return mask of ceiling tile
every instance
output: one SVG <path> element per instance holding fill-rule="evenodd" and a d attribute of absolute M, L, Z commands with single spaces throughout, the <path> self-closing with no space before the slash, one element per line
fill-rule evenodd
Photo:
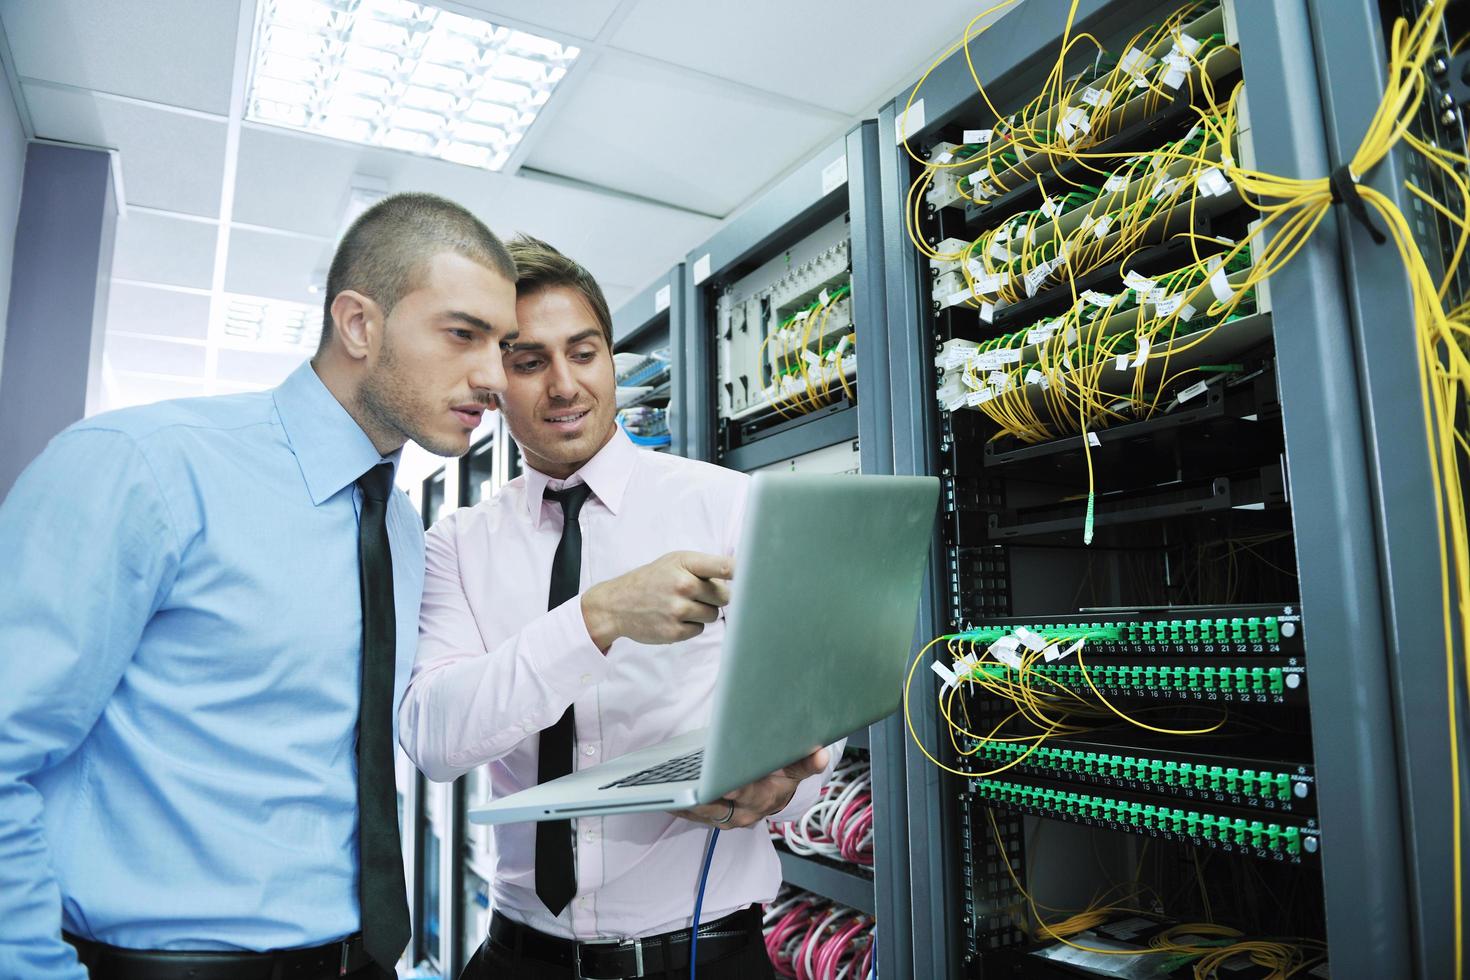
<path fill-rule="evenodd" d="M 207 289 L 211 287 L 217 227 L 213 224 L 134 211 L 118 222 L 112 273 L 113 277 Z"/>
<path fill-rule="evenodd" d="M 204 346 L 173 341 L 121 336 L 109 332 L 104 341 L 104 356 L 109 367 L 114 371 L 135 372 L 192 377 L 204 376 L 206 352 Z"/>
<path fill-rule="evenodd" d="M 424 191 L 444 196 L 468 208 L 504 238 L 521 231 L 542 238 L 585 263 L 594 275 L 610 283 L 647 282 L 661 274 L 719 226 L 715 219 L 530 176 L 512 177 L 436 160 L 301 136 L 284 131 L 244 128 L 234 215 L 239 222 L 290 229 L 334 238 L 338 231 L 350 179 L 355 172 L 383 179 L 391 192 Z M 336 242 L 318 244 L 237 229 L 231 243 L 229 289 L 298 300 L 312 272 L 327 265 Z"/>
<path fill-rule="evenodd" d="M 559 0 L 553 4 L 541 0 L 435 0 L 437 5 L 472 16 L 481 16 L 490 21 L 531 30 L 539 29 L 554 34 L 566 34 L 576 38 L 589 40 L 596 37 L 619 4 L 619 0 Z"/>
<path fill-rule="evenodd" d="M 84 93 L 32 84 L 22 87 L 37 137 L 114 149 L 119 152 L 126 203 L 212 217 L 218 216 L 225 154 L 226 127 L 223 123 Z"/>
<path fill-rule="evenodd" d="M 239 8 L 238 0 L 58 0 L 0 0 L 0 13 L 19 75 L 220 114 L 228 112 Z"/>
<path fill-rule="evenodd" d="M 122 282 L 112 282 L 109 288 L 109 304 L 106 325 L 107 333 L 122 332 L 203 341 L 208 337 L 209 296 L 143 286 Z"/>
<path fill-rule="evenodd" d="M 224 288 L 227 292 L 285 300 L 314 305 L 320 303 L 320 297 L 307 291 L 314 272 L 330 261 L 332 246 L 316 241 L 236 228 L 231 233 Z"/>
<path fill-rule="evenodd" d="M 711 214 L 725 215 L 796 160 L 837 138 L 848 124 L 832 114 L 810 110 L 614 52 L 606 52 L 573 89 L 561 94 L 566 100 L 538 137 L 525 165 Z"/>
<path fill-rule="evenodd" d="M 685 0 L 639 0 L 611 37 L 610 45 L 730 79 L 849 115 L 857 115 L 916 79 L 936 52 L 959 38 L 978 8 L 972 0 L 928 0 L 920 6 L 883 0 L 850 0 L 839 5 L 753 0 L 741 4 L 738 17 L 723 5 L 690 3 Z M 719 43 L 690 44 L 690 38 L 717 38 Z M 861 52 L 861 70 L 854 70 L 853 52 Z"/>

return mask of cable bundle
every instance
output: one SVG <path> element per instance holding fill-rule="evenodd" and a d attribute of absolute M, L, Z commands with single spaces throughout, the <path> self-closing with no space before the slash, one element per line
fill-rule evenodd
<path fill-rule="evenodd" d="M 777 975 L 792 980 L 859 980 L 872 975 L 875 923 L 872 917 L 812 894 L 787 888 L 765 910 L 763 926 L 767 951 Z"/>
<path fill-rule="evenodd" d="M 855 331 L 844 331 L 840 337 L 827 338 L 830 317 L 845 300 L 851 309 L 851 282 L 829 290 L 825 289 L 809 304 L 786 319 L 763 340 L 757 355 L 773 378 L 762 392 L 768 404 L 784 417 L 810 413 L 837 399 L 839 390 L 849 400 L 855 396 L 846 376 L 856 364 L 852 350 L 856 340 Z"/>
<path fill-rule="evenodd" d="M 868 866 L 873 865 L 873 812 L 870 764 L 867 760 L 848 755 L 844 757 L 823 789 L 819 800 L 797 820 L 770 825 L 771 838 L 781 841 L 794 853 L 805 856 L 820 855 Z"/>

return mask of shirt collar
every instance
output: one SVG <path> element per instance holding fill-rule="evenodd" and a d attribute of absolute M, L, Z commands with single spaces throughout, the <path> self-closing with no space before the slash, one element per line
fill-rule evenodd
<path fill-rule="evenodd" d="M 276 410 L 315 505 L 319 505 L 355 481 L 372 466 L 385 462 L 392 464 L 396 475 L 401 449 L 386 456 L 380 454 L 367 435 L 320 379 L 309 361 L 296 369 L 273 393 Z"/>
<path fill-rule="evenodd" d="M 617 426 L 614 435 L 605 446 L 579 469 L 563 481 L 556 481 L 528 464 L 525 468 L 526 480 L 526 504 L 529 518 L 534 529 L 540 527 L 544 494 L 550 483 L 557 482 L 556 489 L 578 483 L 586 483 L 595 497 L 614 515 L 618 512 L 629 480 L 641 452 L 631 441 L 621 427 Z"/>

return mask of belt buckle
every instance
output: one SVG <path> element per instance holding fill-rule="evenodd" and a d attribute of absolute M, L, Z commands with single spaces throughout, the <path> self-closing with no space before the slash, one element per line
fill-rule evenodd
<path fill-rule="evenodd" d="M 642 949 L 643 942 L 642 938 L 634 938 L 620 943 L 620 947 L 626 946 L 631 943 L 634 952 L 635 976 L 640 978 L 644 976 L 643 950 Z"/>
<path fill-rule="evenodd" d="M 643 958 L 643 938 L 634 938 L 617 943 L 616 948 L 620 949 L 632 948 L 634 956 L 634 972 L 631 976 L 640 978 L 645 976 L 645 970 Z M 588 980 L 582 972 L 582 949 L 584 944 L 580 942 L 573 943 L 574 976 L 580 980 Z M 607 943 L 599 943 L 600 946 L 612 945 Z"/>

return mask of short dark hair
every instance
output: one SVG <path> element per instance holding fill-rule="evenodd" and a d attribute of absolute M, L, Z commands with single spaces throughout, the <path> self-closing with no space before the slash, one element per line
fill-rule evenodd
<path fill-rule="evenodd" d="M 613 331 L 611 314 L 603 292 L 595 279 L 585 267 L 542 240 L 520 233 L 506 244 L 515 264 L 517 297 L 521 298 L 555 287 L 567 287 L 579 292 L 587 302 L 602 331 L 609 350 L 613 348 Z"/>
<path fill-rule="evenodd" d="M 322 330 L 317 353 L 324 351 L 333 333 L 331 307 L 336 297 L 345 290 L 360 292 L 375 301 L 387 315 L 402 297 L 417 288 L 424 274 L 423 266 L 438 253 L 454 252 L 514 280 L 517 268 L 504 244 L 488 227 L 461 205 L 428 193 L 402 193 L 383 199 L 366 210 L 353 222 L 336 249 L 327 278 Z"/>

